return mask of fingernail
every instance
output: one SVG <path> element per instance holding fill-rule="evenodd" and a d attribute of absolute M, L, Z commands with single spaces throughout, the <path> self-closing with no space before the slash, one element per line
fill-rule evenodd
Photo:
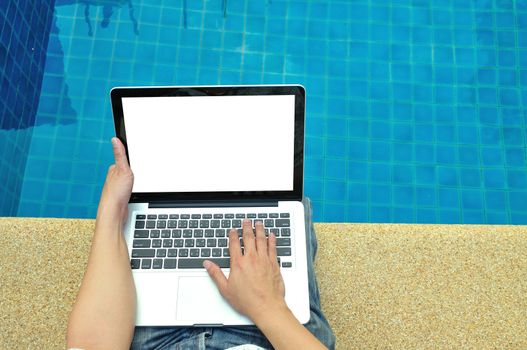
<path fill-rule="evenodd" d="M 208 270 L 210 268 L 211 264 L 211 262 L 207 260 L 206 259 L 203 263 L 204 268 Z"/>

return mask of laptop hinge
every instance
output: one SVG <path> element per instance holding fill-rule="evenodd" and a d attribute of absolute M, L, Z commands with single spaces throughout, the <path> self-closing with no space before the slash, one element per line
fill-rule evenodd
<path fill-rule="evenodd" d="M 185 200 L 183 201 L 155 201 L 149 202 L 149 208 L 212 208 L 239 207 L 278 207 L 278 201 L 269 200 L 267 201 L 220 201 L 222 202 L 214 201 L 193 201 Z"/>

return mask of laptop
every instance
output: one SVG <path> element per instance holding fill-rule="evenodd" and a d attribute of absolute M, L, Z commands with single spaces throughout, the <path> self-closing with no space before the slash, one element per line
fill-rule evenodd
<path fill-rule="evenodd" d="M 111 98 L 116 135 L 124 144 L 134 177 L 134 182 L 124 229 L 137 296 L 137 326 L 203 326 L 252 325 L 251 320 L 234 310 L 221 296 L 202 264 L 206 258 L 219 265 L 228 277 L 229 271 L 228 233 L 232 227 L 238 230 L 242 245 L 241 225 L 244 219 L 263 222 L 267 234 L 273 232 L 277 238 L 277 254 L 286 289 L 285 301 L 300 323 L 308 323 L 310 315 L 303 197 L 303 169 L 305 89 L 298 85 L 257 86 L 118 87 L 111 90 Z"/>

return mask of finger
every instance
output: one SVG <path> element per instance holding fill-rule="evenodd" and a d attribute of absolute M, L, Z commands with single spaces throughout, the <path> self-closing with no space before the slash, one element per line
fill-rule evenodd
<path fill-rule="evenodd" d="M 247 219 L 244 219 L 243 224 L 243 238 L 245 253 L 245 255 L 250 254 L 252 254 L 256 252 L 255 242 L 255 238 L 253 230 L 251 225 L 251 221 Z"/>
<path fill-rule="evenodd" d="M 212 262 L 206 259 L 203 263 L 204 268 L 206 269 L 209 275 L 212 279 L 218 288 L 218 291 L 219 289 L 221 295 L 225 297 L 225 293 L 227 289 L 227 279 L 224 274 L 219 267 L 219 266 Z"/>
<path fill-rule="evenodd" d="M 231 264 L 230 265 L 232 269 L 233 265 L 233 261 L 234 261 L 240 257 L 241 257 L 241 249 L 240 242 L 238 237 L 238 233 L 235 229 L 231 229 L 230 233 L 229 234 L 229 250 L 230 260 Z"/>
<path fill-rule="evenodd" d="M 276 241 L 276 238 L 273 232 L 269 234 L 268 243 L 268 255 L 270 260 L 275 262 L 276 264 L 277 262 Z"/>
<path fill-rule="evenodd" d="M 259 255 L 266 255 L 267 253 L 267 242 L 265 234 L 263 225 L 261 221 L 257 221 L 255 225 L 256 237 L 256 249 Z"/>
<path fill-rule="evenodd" d="M 113 137 L 111 141 L 112 141 L 113 150 L 115 162 L 116 166 L 122 170 L 128 170 L 129 168 L 128 159 L 127 161 L 126 153 L 125 149 L 122 143 L 117 137 Z"/>

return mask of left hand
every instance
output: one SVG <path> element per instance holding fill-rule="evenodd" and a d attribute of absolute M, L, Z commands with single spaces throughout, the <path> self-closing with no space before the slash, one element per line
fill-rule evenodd
<path fill-rule="evenodd" d="M 98 221 L 104 217 L 108 216 L 110 220 L 115 220 L 118 218 L 120 224 L 126 219 L 128 212 L 128 204 L 133 186 L 134 176 L 127 159 L 125 149 L 119 138 L 113 137 L 112 142 L 115 163 L 109 167 L 106 179 L 102 192 L 97 216 Z"/>

